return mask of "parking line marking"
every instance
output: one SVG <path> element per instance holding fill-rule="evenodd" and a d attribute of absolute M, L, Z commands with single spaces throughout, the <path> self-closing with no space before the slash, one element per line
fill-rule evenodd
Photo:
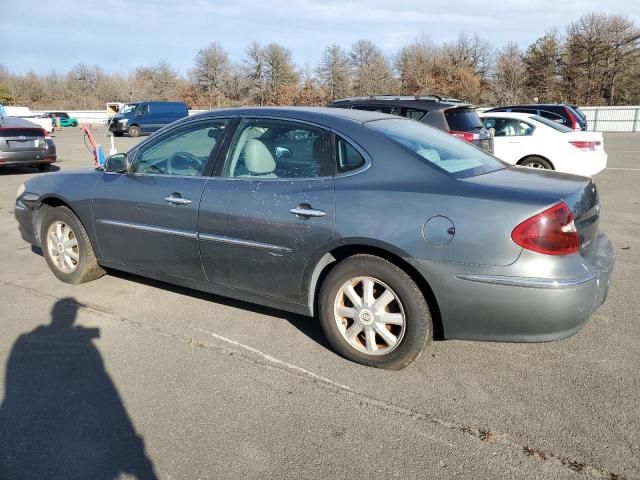
<path fill-rule="evenodd" d="M 640 171 L 640 168 L 632 168 L 614 167 L 607 167 L 606 170 L 615 170 L 634 171 Z"/>
<path fill-rule="evenodd" d="M 341 384 L 303 368 L 289 363 L 267 354 L 257 349 L 220 335 L 209 331 L 194 327 L 190 327 L 192 329 L 211 336 L 219 340 L 243 349 L 260 356 L 270 362 L 305 374 L 323 382 L 327 383 L 344 390 L 352 392 L 353 390 L 348 386 Z"/>

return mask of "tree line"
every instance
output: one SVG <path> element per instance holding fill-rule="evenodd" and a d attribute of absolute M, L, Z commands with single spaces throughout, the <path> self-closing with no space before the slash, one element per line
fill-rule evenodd
<path fill-rule="evenodd" d="M 262 44 L 255 42 L 248 44 L 240 61 L 234 63 L 222 44 L 214 42 L 196 52 L 192 69 L 182 76 L 164 59 L 153 65 L 139 67 L 127 76 L 106 72 L 100 66 L 79 63 L 66 73 L 38 74 L 32 71 L 25 74 L 13 74 L 6 65 L 0 65 L 0 103 L 26 105 L 36 109 L 103 109 L 107 101 L 158 100 L 183 100 L 192 108 L 210 108 L 249 105 L 323 105 L 337 98 L 378 94 L 401 95 L 433 94 L 460 99 L 480 105 L 492 105 L 526 102 L 565 102 L 583 105 L 640 104 L 640 29 L 626 16 L 594 12 L 585 15 L 561 30 L 554 27 L 523 51 L 515 42 L 498 48 L 478 35 L 460 34 L 454 42 L 438 43 L 424 36 L 404 46 L 393 55 L 387 55 L 371 40 L 358 40 L 348 48 L 335 44 L 325 47 L 317 66 L 300 68 L 293 62 L 291 50 L 277 43 Z"/>

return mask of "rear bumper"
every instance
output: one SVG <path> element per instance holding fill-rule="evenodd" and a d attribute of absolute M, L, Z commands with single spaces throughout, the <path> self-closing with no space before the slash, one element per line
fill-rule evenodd
<path fill-rule="evenodd" d="M 49 163 L 53 163 L 57 161 L 57 156 L 55 144 L 52 140 L 47 139 L 47 149 L 31 150 L 5 151 L 0 151 L 0 166 L 27 164 Z"/>
<path fill-rule="evenodd" d="M 613 247 L 605 235 L 598 236 L 596 254 L 587 261 L 578 254 L 558 261 L 565 262 L 563 275 L 554 277 L 524 276 L 520 273 L 532 270 L 526 264 L 518 266 L 519 260 L 509 267 L 466 266 L 419 260 L 409 260 L 425 277 L 433 289 L 442 317 L 445 338 L 497 341 L 530 342 L 552 341 L 573 335 L 584 326 L 594 311 L 605 302 L 614 265 Z"/>

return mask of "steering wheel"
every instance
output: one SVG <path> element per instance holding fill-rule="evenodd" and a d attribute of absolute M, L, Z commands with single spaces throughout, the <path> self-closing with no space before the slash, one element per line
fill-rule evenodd
<path fill-rule="evenodd" d="M 196 175 L 200 172 L 202 164 L 201 165 L 201 160 L 192 154 L 187 152 L 175 152 L 167 161 L 167 174 L 174 174 L 185 175 L 185 170 L 192 169 L 193 171 L 192 175 Z"/>

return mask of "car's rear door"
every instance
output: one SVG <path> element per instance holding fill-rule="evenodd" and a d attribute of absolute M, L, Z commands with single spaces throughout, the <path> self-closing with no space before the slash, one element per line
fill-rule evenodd
<path fill-rule="evenodd" d="M 266 118 L 249 118 L 243 120 L 238 128 L 225 158 L 218 161 L 216 173 L 206 185 L 202 198 L 198 226 L 201 253 L 208 280 L 214 284 L 298 302 L 302 297 L 302 278 L 311 256 L 332 237 L 334 229 L 334 190 L 331 160 L 330 133 L 323 128 L 298 121 Z"/>
<path fill-rule="evenodd" d="M 197 237 L 198 207 L 212 163 L 230 120 L 226 119 L 210 119 L 190 122 L 174 128 L 162 135 L 143 144 L 133 154 L 132 162 L 127 173 L 113 173 L 105 172 L 96 184 L 93 201 L 93 219 L 101 255 L 106 261 L 146 270 L 160 272 L 190 279 L 205 280 L 199 253 Z"/>

